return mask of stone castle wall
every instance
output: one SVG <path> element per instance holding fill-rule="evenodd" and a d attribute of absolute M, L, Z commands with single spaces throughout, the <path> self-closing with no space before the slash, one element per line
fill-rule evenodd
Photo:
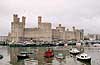
<path fill-rule="evenodd" d="M 75 27 L 73 27 L 73 31 L 65 30 L 65 27 L 62 27 L 60 23 L 58 27 L 55 28 L 57 29 L 51 29 L 52 27 L 51 23 L 43 22 L 42 21 L 42 17 L 40 16 L 38 16 L 38 27 L 36 28 L 25 28 L 25 21 L 26 17 L 22 16 L 22 20 L 20 23 L 20 18 L 18 18 L 18 15 L 14 14 L 13 17 L 13 22 L 11 22 L 11 27 L 10 40 L 13 41 L 18 41 L 27 40 L 31 40 L 46 41 L 61 40 L 65 40 L 63 41 L 68 40 L 73 40 L 71 39 L 81 40 L 83 35 L 83 32 L 80 30 L 75 29 Z"/>

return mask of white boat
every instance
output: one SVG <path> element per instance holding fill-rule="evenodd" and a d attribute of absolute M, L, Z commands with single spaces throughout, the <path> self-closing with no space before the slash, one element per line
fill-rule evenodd
<path fill-rule="evenodd" d="M 64 55 L 62 53 L 58 53 L 60 54 L 56 55 L 56 58 L 60 59 L 64 59 Z"/>
<path fill-rule="evenodd" d="M 76 46 L 79 47 L 81 46 L 81 43 L 76 43 Z"/>
<path fill-rule="evenodd" d="M 98 43 L 92 45 L 95 47 L 100 47 L 100 44 Z"/>
<path fill-rule="evenodd" d="M 83 53 L 81 54 L 76 56 L 77 60 L 88 62 L 92 61 L 91 60 L 91 57 L 86 54 L 87 53 Z"/>
<path fill-rule="evenodd" d="M 20 60 L 24 59 L 29 58 L 30 55 L 34 53 L 28 52 L 20 52 L 17 56 L 18 60 Z"/>
<path fill-rule="evenodd" d="M 61 50 L 67 50 L 66 47 L 61 47 L 57 46 L 52 49 L 56 51 Z"/>
<path fill-rule="evenodd" d="M 15 42 L 16 41 L 12 41 L 7 44 L 11 45 L 9 44 L 14 44 Z"/>
<path fill-rule="evenodd" d="M 73 48 L 69 51 L 70 53 L 71 54 L 76 55 L 80 53 L 80 52 L 77 48 Z"/>
<path fill-rule="evenodd" d="M 64 43 L 64 47 L 67 47 L 68 46 L 67 42 L 65 45 Z"/>
<path fill-rule="evenodd" d="M 25 59 L 24 62 L 25 65 L 38 65 L 38 60 L 30 59 Z"/>
<path fill-rule="evenodd" d="M 24 43 L 28 45 L 30 45 L 34 43 L 31 41 L 25 41 Z"/>

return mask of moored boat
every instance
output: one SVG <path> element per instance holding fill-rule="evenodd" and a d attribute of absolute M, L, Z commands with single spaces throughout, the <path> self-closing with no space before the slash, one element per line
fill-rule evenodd
<path fill-rule="evenodd" d="M 76 55 L 80 53 L 80 52 L 77 48 L 73 48 L 69 51 L 70 53 L 71 54 Z"/>
<path fill-rule="evenodd" d="M 80 43 L 76 43 L 76 47 L 79 47 L 83 44 Z"/>
<path fill-rule="evenodd" d="M 50 58 L 55 56 L 54 55 L 53 50 L 49 48 L 44 54 L 45 59 L 46 58 Z"/>
<path fill-rule="evenodd" d="M 68 46 L 67 42 L 65 45 L 64 43 L 64 47 L 67 47 Z"/>
<path fill-rule="evenodd" d="M 25 59 L 24 62 L 25 65 L 38 65 L 38 60 L 30 59 Z"/>
<path fill-rule="evenodd" d="M 92 45 L 95 47 L 100 47 L 100 44 L 98 43 Z"/>
<path fill-rule="evenodd" d="M 61 50 L 66 50 L 66 47 L 57 46 L 52 49 L 56 51 L 58 50 L 63 51 Z"/>
<path fill-rule="evenodd" d="M 83 53 L 81 54 L 76 56 L 77 60 L 88 62 L 92 61 L 91 60 L 91 57 L 86 54 L 87 53 Z"/>
<path fill-rule="evenodd" d="M 60 53 L 56 55 L 56 58 L 60 59 L 64 59 L 64 55 L 61 53 Z"/>
<path fill-rule="evenodd" d="M 21 53 L 17 55 L 18 60 L 20 60 L 24 59 L 29 58 L 30 54 L 31 54 L 33 53 L 25 52 L 21 52 Z"/>

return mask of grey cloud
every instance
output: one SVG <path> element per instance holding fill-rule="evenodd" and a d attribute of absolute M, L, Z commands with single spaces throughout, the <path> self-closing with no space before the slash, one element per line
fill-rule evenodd
<path fill-rule="evenodd" d="M 100 0 L 0 0 L 0 10 L 1 10 L 0 12 L 0 34 L 4 34 L 9 31 L 10 31 L 10 25 L 9 27 L 11 20 L 12 22 L 12 18 L 11 18 L 14 13 L 17 14 L 15 13 L 19 14 L 19 18 L 20 17 L 23 15 L 25 15 L 27 18 L 27 24 L 28 28 L 31 23 L 31 27 L 35 27 L 37 24 L 37 16 L 39 15 L 43 16 L 43 21 L 48 21 L 54 24 L 53 28 L 54 27 L 58 25 L 58 23 L 60 23 L 68 28 L 73 27 L 71 26 L 76 26 L 76 27 L 85 29 L 87 33 L 88 32 L 92 32 L 96 31 L 96 33 L 100 33 L 100 31 L 99 30 L 95 30 L 95 28 L 98 29 L 100 28 L 99 24 L 100 18 Z M 5 25 L 5 27 L 3 26 L 1 26 L 1 25 Z M 2 21 L 4 21 L 4 23 L 1 22 Z M 5 28 L 7 29 L 9 29 L 7 30 L 5 30 Z"/>

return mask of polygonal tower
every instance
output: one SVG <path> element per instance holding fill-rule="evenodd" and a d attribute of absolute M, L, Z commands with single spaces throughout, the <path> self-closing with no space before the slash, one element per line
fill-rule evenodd
<path fill-rule="evenodd" d="M 20 17 L 19 19 L 17 14 L 14 14 L 13 17 L 13 22 L 11 22 L 11 41 L 17 41 L 15 42 L 22 40 L 23 38 L 23 33 L 25 25 L 25 17 L 22 17 L 22 22 L 20 22 Z"/>

